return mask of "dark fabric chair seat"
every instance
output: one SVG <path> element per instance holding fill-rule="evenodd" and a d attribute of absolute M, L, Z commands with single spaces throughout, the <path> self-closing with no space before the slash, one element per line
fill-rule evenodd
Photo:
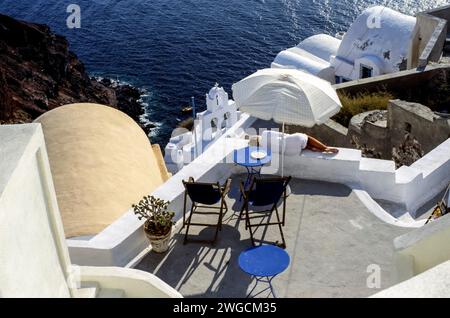
<path fill-rule="evenodd" d="M 223 216 L 228 210 L 225 199 L 230 189 L 231 179 L 228 179 L 222 187 L 219 183 L 203 183 L 197 182 L 191 177 L 188 182 L 184 181 L 183 182 L 185 189 L 183 219 L 183 227 L 186 227 L 186 231 L 184 239 L 184 245 L 189 241 L 215 243 L 218 237 L 218 233 L 221 229 Z M 215 234 L 213 239 L 209 241 L 189 239 L 189 230 L 191 226 L 212 226 L 216 228 Z M 193 216 L 196 214 L 211 215 L 217 215 L 217 222 L 213 224 L 209 223 L 196 223 L 192 222 Z M 188 217 L 187 214 L 188 210 L 187 205 L 188 197 L 192 203 L 192 204 Z M 198 209 L 206 209 L 206 211 L 201 211 Z M 221 206 L 213 206 L 219 204 Z"/>
<path fill-rule="evenodd" d="M 262 178 L 254 178 L 248 190 L 245 189 L 243 183 L 241 183 L 241 194 L 244 199 L 244 203 L 240 213 L 240 217 L 245 213 L 246 230 L 247 228 L 249 230 L 252 243 L 255 246 L 254 232 L 261 226 L 266 226 L 277 225 L 279 228 L 282 240 L 282 247 L 286 246 L 285 240 L 282 228 L 285 224 L 286 204 L 286 189 L 292 177 L 264 177 Z M 269 217 L 269 221 L 251 223 L 255 219 L 260 219 L 265 217 Z M 282 202 L 282 216 L 280 217 L 278 206 L 281 200 Z M 270 221 L 270 219 L 273 213 L 275 213 L 276 221 Z M 262 207 L 267 207 L 268 209 L 258 211 L 256 208 L 260 208 Z M 250 211 L 250 207 L 252 207 L 252 211 Z"/>

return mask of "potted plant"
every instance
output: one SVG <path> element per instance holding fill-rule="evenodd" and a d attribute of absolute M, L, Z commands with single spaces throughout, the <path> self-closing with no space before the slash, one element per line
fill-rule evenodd
<path fill-rule="evenodd" d="M 133 204 L 132 207 L 139 220 L 145 219 L 144 227 L 144 231 L 152 246 L 152 250 L 158 253 L 163 253 L 167 251 L 172 228 L 174 224 L 173 220 L 175 213 L 167 210 L 170 202 L 148 195 L 143 198 L 137 205 Z"/>

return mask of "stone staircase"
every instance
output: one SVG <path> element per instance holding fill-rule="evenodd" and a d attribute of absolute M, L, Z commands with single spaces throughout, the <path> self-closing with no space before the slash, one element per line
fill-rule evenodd
<path fill-rule="evenodd" d="M 98 283 L 94 282 L 83 282 L 79 288 L 74 290 L 73 291 L 74 298 L 125 298 L 125 292 L 120 289 L 105 289 L 100 287 Z"/>

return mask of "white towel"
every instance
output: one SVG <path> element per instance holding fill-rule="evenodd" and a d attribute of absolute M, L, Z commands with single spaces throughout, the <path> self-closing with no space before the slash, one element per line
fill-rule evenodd
<path fill-rule="evenodd" d="M 306 148 L 308 140 L 308 135 L 300 133 L 296 133 L 291 135 L 287 134 L 284 135 L 284 153 L 289 156 L 300 155 L 301 151 Z M 281 146 L 283 138 L 283 134 L 277 131 L 273 131 L 267 130 L 262 133 L 262 146 L 272 151 L 272 153 L 281 153 Z"/>

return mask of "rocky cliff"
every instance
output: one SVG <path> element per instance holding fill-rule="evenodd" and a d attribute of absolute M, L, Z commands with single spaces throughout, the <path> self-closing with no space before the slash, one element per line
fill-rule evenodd
<path fill-rule="evenodd" d="M 97 80 L 89 77 L 83 64 L 74 53 L 69 50 L 69 44 L 65 38 L 52 32 L 48 26 L 19 21 L 7 16 L 0 14 L 0 123 L 21 123 L 30 122 L 43 113 L 56 107 L 71 103 L 90 102 L 108 105 L 119 109 L 130 115 L 140 126 L 139 117 L 143 112 L 139 102 L 140 92 L 135 88 L 125 85 L 115 85 L 109 80 Z"/>

